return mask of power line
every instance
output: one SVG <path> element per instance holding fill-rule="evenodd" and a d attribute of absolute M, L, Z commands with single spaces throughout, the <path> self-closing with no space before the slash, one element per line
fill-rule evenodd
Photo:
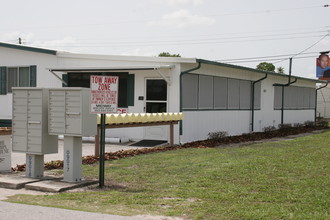
<path fill-rule="evenodd" d="M 317 41 L 310 46 L 300 52 L 295 55 L 294 55 L 290 58 L 292 58 L 299 55 L 300 54 L 306 51 L 311 48 L 317 44 L 322 40 L 328 36 L 330 36 L 330 30 L 329 32 Z M 274 63 L 279 63 L 284 61 L 288 59 L 291 59 L 289 58 L 285 58 L 287 59 L 284 59 L 280 61 L 273 63 L 276 64 Z"/>
<path fill-rule="evenodd" d="M 253 60 L 257 59 L 272 58 L 278 58 L 277 60 L 283 59 L 280 57 L 289 57 L 293 55 L 296 55 L 294 54 L 283 54 L 281 55 L 276 55 L 266 56 L 252 57 L 240 58 L 228 59 L 224 59 L 214 60 L 217 61 L 223 62 L 230 61 L 228 62 L 235 61 L 240 61 L 244 62 L 244 60 Z M 310 52 L 306 53 L 301 53 L 304 54 L 311 54 L 320 53 L 318 52 Z"/>
<path fill-rule="evenodd" d="M 245 60 L 241 61 L 230 61 L 225 63 L 227 63 L 231 64 L 238 63 L 244 63 L 259 62 L 273 61 L 280 60 L 278 57 L 278 59 L 274 58 L 275 59 L 263 59 L 249 60 L 243 61 Z M 311 58 L 315 58 L 315 56 L 304 56 L 302 57 L 294 57 L 294 59 L 300 59 Z M 273 62 L 274 65 L 277 62 Z M 215 60 L 218 61 L 220 60 Z M 288 57 L 287 59 L 289 59 Z M 222 62 L 221 60 L 220 62 Z"/>

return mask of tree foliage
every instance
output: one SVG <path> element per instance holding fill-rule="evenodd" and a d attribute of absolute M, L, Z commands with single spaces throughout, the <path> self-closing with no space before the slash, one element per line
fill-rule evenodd
<path fill-rule="evenodd" d="M 181 57 L 180 54 L 171 54 L 168 52 L 163 52 L 158 55 L 160 57 Z"/>
<path fill-rule="evenodd" d="M 282 67 L 277 67 L 276 70 L 277 74 L 278 73 L 284 74 L 285 72 L 284 73 L 284 68 Z"/>
<path fill-rule="evenodd" d="M 256 67 L 257 70 L 259 70 L 271 72 L 275 72 L 275 66 L 271 63 L 266 62 L 263 62 L 259 63 Z"/>

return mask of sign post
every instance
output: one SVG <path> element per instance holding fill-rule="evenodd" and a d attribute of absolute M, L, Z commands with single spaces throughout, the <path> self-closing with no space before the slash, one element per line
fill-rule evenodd
<path fill-rule="evenodd" d="M 116 76 L 98 76 L 92 75 L 90 78 L 90 86 L 91 90 L 90 101 L 90 110 L 91 114 L 101 114 L 100 137 L 100 149 L 99 172 L 99 186 L 100 188 L 104 187 L 104 164 L 105 142 L 105 129 L 106 113 L 117 113 L 118 101 L 118 92 L 119 78 Z"/>

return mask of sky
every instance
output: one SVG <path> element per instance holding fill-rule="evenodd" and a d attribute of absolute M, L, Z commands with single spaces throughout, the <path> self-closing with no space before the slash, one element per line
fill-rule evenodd
<path fill-rule="evenodd" d="M 79 53 L 121 55 L 156 56 L 162 52 L 168 52 L 172 54 L 179 54 L 183 57 L 204 59 L 237 65 L 255 68 L 257 64 L 264 61 L 271 62 L 277 67 L 284 67 L 285 74 L 289 72 L 289 58 L 293 56 L 292 65 L 292 74 L 304 77 L 315 78 L 316 66 L 316 58 L 320 52 L 330 50 L 330 7 L 322 7 L 329 4 L 330 0 L 279 0 L 275 1 L 265 0 L 137 0 L 123 0 L 119 1 L 109 0 L 59 0 L 55 1 L 35 0 L 2 1 L 0 17 L 0 42 L 18 43 L 18 38 L 22 38 L 22 43 L 26 45 Z"/>

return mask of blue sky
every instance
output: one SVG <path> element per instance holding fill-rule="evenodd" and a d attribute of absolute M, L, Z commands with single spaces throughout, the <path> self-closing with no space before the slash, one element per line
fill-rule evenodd
<path fill-rule="evenodd" d="M 16 43 L 21 36 L 24 44 L 72 52 L 102 54 L 156 56 L 162 51 L 178 54 L 184 57 L 192 57 L 230 62 L 228 59 L 262 57 L 275 58 L 270 56 L 303 53 L 293 59 L 292 74 L 315 79 L 315 58 L 319 51 L 330 50 L 330 36 L 326 36 L 330 30 L 330 7 L 322 7 L 322 5 L 330 4 L 330 0 L 279 0 L 275 1 L 263 0 L 225 0 L 123 0 L 119 1 L 107 0 L 96 0 L 92 1 L 80 0 L 62 0 L 52 1 L 32 0 L 28 1 L 21 0 L 3 2 L 0 17 L 0 41 Z M 234 64 L 244 66 L 253 67 L 267 58 L 259 58 L 252 62 L 240 62 L 240 60 L 231 60 Z M 287 56 L 283 56 L 282 60 L 268 60 L 274 62 L 275 66 L 283 66 L 288 73 L 288 65 Z"/>

